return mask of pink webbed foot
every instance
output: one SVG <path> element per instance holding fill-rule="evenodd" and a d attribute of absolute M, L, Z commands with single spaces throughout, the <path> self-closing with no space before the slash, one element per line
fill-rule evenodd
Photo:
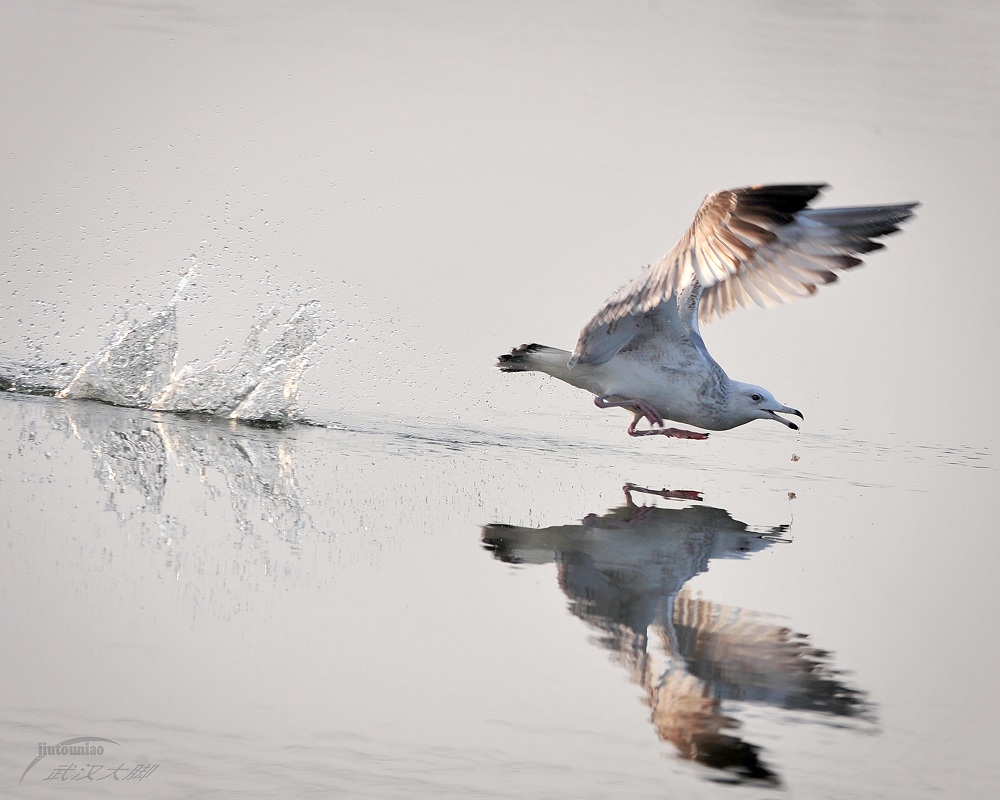
<path fill-rule="evenodd" d="M 642 430 L 636 430 L 635 425 L 638 420 L 637 418 L 630 425 L 627 432 L 631 436 L 635 437 L 653 435 L 663 435 L 673 438 L 696 440 L 704 440 L 709 437 L 709 433 L 698 432 L 675 428 L 653 428 Z"/>

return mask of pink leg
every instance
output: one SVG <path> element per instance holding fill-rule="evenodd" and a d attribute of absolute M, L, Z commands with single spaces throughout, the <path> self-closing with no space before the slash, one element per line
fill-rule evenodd
<path fill-rule="evenodd" d="M 645 418 L 653 425 L 663 426 L 664 420 L 652 405 L 641 399 L 612 400 L 613 395 L 602 395 L 595 398 L 594 402 L 597 407 L 604 409 L 614 407 L 626 408 L 633 411 L 636 415 L 632 425 L 640 419 Z"/>
<path fill-rule="evenodd" d="M 595 405 L 600 408 L 622 407 L 634 411 L 634 417 L 627 430 L 630 436 L 664 435 L 673 438 L 703 440 L 708 438 L 708 434 L 674 428 L 664 428 L 664 419 L 651 404 L 641 399 L 615 400 L 610 399 L 614 395 L 603 395 L 595 398 Z M 659 427 L 645 430 L 636 430 L 636 424 L 643 418 L 647 419 L 651 425 Z"/>

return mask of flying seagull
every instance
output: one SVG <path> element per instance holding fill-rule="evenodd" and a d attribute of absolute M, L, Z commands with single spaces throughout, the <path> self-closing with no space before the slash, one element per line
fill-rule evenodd
<path fill-rule="evenodd" d="M 778 402 L 769 391 L 759 386 L 732 380 L 710 354 L 700 334 L 699 324 L 752 304 L 765 307 L 813 294 L 818 285 L 837 281 L 837 272 L 859 266 L 862 255 L 884 247 L 875 239 L 896 232 L 919 203 L 817 209 L 809 206 L 827 184 L 753 186 L 715 192 L 704 199 L 691 226 L 665 256 L 615 293 L 582 330 L 573 352 L 536 344 L 522 345 L 499 357 L 498 366 L 504 372 L 540 371 L 594 394 L 598 408 L 622 407 L 633 413 L 629 436 L 661 435 L 687 439 L 706 439 L 709 434 L 663 426 L 668 420 L 709 430 L 727 430 L 757 419 L 773 419 L 796 431 L 799 426 L 779 414 L 803 417 L 801 412 Z M 641 419 L 646 419 L 651 427 L 636 429 Z"/>

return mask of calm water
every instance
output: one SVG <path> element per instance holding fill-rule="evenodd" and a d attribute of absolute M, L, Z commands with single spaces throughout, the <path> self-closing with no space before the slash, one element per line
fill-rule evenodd
<path fill-rule="evenodd" d="M 1000 180 L 994 145 L 1000 133 L 1000 12 L 989 3 L 950 13 L 935 3 L 507 4 L 492 10 L 478 4 L 13 2 L 0 5 L 2 241 L 0 373 L 63 387 L 87 363 L 90 383 L 121 378 L 115 390 L 165 408 L 212 408 L 208 417 L 9 392 L 0 397 L 0 592 L 2 616 L 0 792 L 3 796 L 296 797 L 992 797 L 998 779 L 997 572 L 996 278 L 991 187 Z M 608 293 L 672 244 L 708 190 L 754 181 L 831 181 L 830 204 L 922 200 L 918 217 L 866 266 L 808 301 L 768 312 L 744 311 L 705 330 L 707 343 L 733 377 L 760 383 L 807 415 L 801 435 L 763 422 L 697 442 L 627 439 L 625 416 L 596 410 L 585 395 L 532 375 L 500 375 L 493 358 L 523 340 L 566 346 Z M 282 428 L 253 427 L 223 417 L 266 408 L 304 420 Z M 40 754 L 39 747 L 83 737 L 104 752 Z M 627 482 L 667 493 L 623 492 Z"/>

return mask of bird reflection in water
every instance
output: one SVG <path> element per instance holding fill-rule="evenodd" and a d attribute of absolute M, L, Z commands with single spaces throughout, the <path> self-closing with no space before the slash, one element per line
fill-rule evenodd
<path fill-rule="evenodd" d="M 626 504 L 603 515 L 589 514 L 581 523 L 535 529 L 495 523 L 482 528 L 482 545 L 501 561 L 519 564 L 557 563 L 559 585 L 568 598 L 570 611 L 598 632 L 596 640 L 641 688 L 658 736 L 672 744 L 682 757 L 715 769 L 713 780 L 779 785 L 779 776 L 760 756 L 761 747 L 744 740 L 736 733 L 739 723 L 722 704 L 745 702 L 839 718 L 873 719 L 873 709 L 862 691 L 849 687 L 830 665 L 830 654 L 812 647 L 807 638 L 758 613 L 696 597 L 684 586 L 717 558 L 743 558 L 787 540 L 788 524 L 758 529 L 732 518 L 725 510 L 702 505 L 700 492 L 653 490 L 625 484 Z M 636 504 L 632 496 L 636 491 L 691 504 L 684 507 L 666 508 Z"/>

